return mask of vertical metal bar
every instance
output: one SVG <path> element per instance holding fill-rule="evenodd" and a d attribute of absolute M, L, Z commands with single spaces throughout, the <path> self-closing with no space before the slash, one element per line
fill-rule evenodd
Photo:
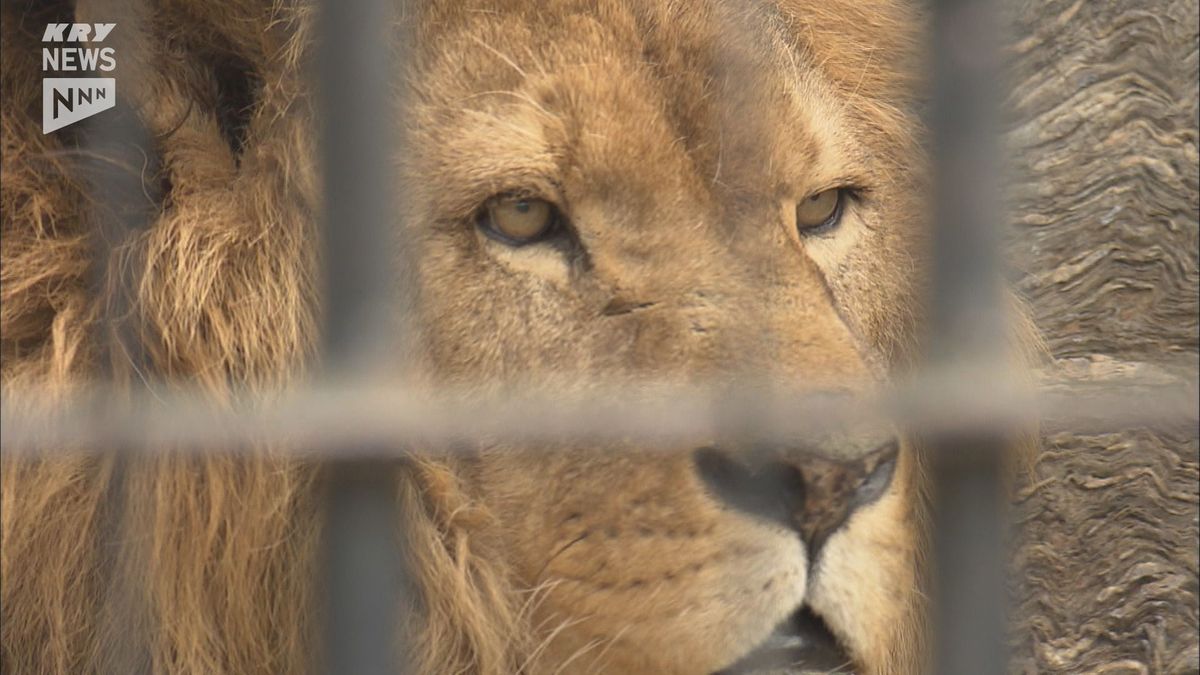
<path fill-rule="evenodd" d="M 147 197 L 156 191 L 143 183 L 142 170 L 152 177 L 158 174 L 157 166 L 142 166 L 154 155 L 152 137 L 123 98 L 112 112 L 86 121 L 80 137 L 81 161 L 89 195 L 95 291 L 104 306 L 97 328 L 97 342 L 105 352 L 100 365 L 110 381 L 128 386 L 132 395 L 144 387 L 149 363 L 136 324 L 137 309 L 132 296 L 136 285 L 134 265 L 124 259 L 129 253 L 123 250 L 152 222 L 159 203 Z M 130 567 L 143 559 L 132 547 L 142 538 L 129 516 L 128 487 L 131 460 L 123 447 L 111 447 L 105 461 L 109 468 L 101 517 L 100 572 L 106 595 L 100 630 L 112 650 L 105 656 L 107 665 L 117 672 L 149 672 L 149 657 L 138 628 L 144 628 L 139 601 L 145 594 L 134 584 L 141 574 Z M 129 404 L 122 396 L 94 400 L 95 426 L 102 438 L 107 421 L 115 407 Z"/>
<path fill-rule="evenodd" d="M 323 216 L 324 324 L 322 360 L 326 377 L 340 381 L 363 381 L 384 365 L 397 337 L 393 298 L 399 229 L 394 222 L 393 128 L 395 124 L 392 50 L 395 22 L 386 0 L 323 1 L 319 17 L 317 62 L 325 208 Z M 389 675 L 400 672 L 397 614 L 404 589 L 396 494 L 396 464 L 342 459 L 327 465 L 325 539 L 326 671 L 348 675 Z"/>
<path fill-rule="evenodd" d="M 998 247 L 1000 225 L 998 141 L 1001 82 L 998 64 L 999 33 L 996 12 L 990 0 L 935 0 L 932 13 L 934 74 L 932 120 L 935 178 L 935 215 L 931 366 L 967 366 L 1000 362 L 1006 331 L 1002 307 Z M 931 442 L 934 509 L 935 586 L 935 666 L 938 673 L 998 674 L 1007 672 L 1005 593 L 1004 500 L 1001 475 L 1003 439 L 981 432 L 977 435 L 935 439 Z"/>
<path fill-rule="evenodd" d="M 396 187 L 392 153 L 395 145 L 394 72 L 391 59 L 394 21 L 387 0 L 324 0 L 319 18 L 318 70 L 322 163 L 324 179 L 323 250 L 325 292 L 323 361 L 328 374 L 340 377 L 369 377 L 394 348 L 395 268 L 399 230 L 394 224 L 395 205 L 392 200 Z"/>
<path fill-rule="evenodd" d="M 117 100 L 114 108 L 79 122 L 76 140 L 79 150 L 74 167 L 84 180 L 89 210 L 85 217 L 91 238 L 92 292 L 102 308 L 95 329 L 95 343 L 100 347 L 99 374 L 134 397 L 146 387 L 152 367 L 138 325 L 140 311 L 135 295 L 138 284 L 137 238 L 153 224 L 162 206 L 161 164 L 151 132 L 130 103 L 130 93 L 122 93 L 140 74 L 136 65 L 122 65 L 116 73 L 89 73 L 118 78 Z M 149 618 L 144 605 L 146 594 L 140 584 L 147 559 L 137 543 L 142 541 L 141 524 L 132 514 L 129 490 L 132 461 L 125 448 L 112 444 L 98 473 L 107 479 L 101 512 L 98 563 L 104 602 L 98 630 L 109 651 L 102 655 L 105 670 L 134 674 L 150 672 L 152 657 L 146 644 Z M 147 50 L 138 43 L 142 13 L 141 0 L 125 0 L 106 4 L 103 20 L 117 24 L 109 39 L 122 64 L 132 64 Z M 106 396 L 92 401 L 98 438 L 103 438 L 109 417 L 130 403 L 124 396 Z"/>

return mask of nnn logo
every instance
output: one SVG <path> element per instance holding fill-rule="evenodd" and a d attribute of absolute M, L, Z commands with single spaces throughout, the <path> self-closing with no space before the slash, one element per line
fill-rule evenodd
<path fill-rule="evenodd" d="M 113 23 L 83 24 L 56 23 L 47 25 L 43 36 L 42 65 L 43 73 L 51 73 L 111 71 L 116 67 L 114 48 L 99 46 L 115 27 Z M 98 77 L 44 77 L 43 82 L 43 133 L 50 133 L 115 106 L 115 79 Z"/>
<path fill-rule="evenodd" d="M 49 133 L 115 106 L 115 78 L 45 78 L 43 82 L 43 134 Z"/>

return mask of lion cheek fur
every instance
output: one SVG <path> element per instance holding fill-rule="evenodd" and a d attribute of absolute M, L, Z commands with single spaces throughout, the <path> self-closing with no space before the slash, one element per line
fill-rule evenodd
<path fill-rule="evenodd" d="M 687 673 L 711 672 L 727 665 L 761 641 L 802 602 L 808 578 L 804 546 L 793 531 L 728 510 L 711 498 L 696 479 L 686 456 L 676 460 L 593 457 L 575 457 L 581 475 L 604 475 L 604 481 L 574 480 L 569 488 L 529 481 L 530 469 L 519 457 L 491 460 L 481 478 L 482 494 L 496 516 L 496 531 L 523 585 L 538 597 L 531 608 L 534 621 L 550 637 L 545 647 L 545 664 L 569 662 L 580 672 L 632 672 Z"/>
<path fill-rule="evenodd" d="M 864 672 L 871 674 L 916 672 L 926 650 L 920 603 L 921 580 L 916 574 L 922 563 L 919 557 L 924 535 L 919 528 L 920 515 L 913 495 L 919 475 L 912 449 L 908 448 L 901 456 L 893 486 L 882 499 L 852 516 L 845 528 L 831 537 L 824 549 L 808 590 L 807 603 L 824 618 L 838 639 L 857 657 Z"/>

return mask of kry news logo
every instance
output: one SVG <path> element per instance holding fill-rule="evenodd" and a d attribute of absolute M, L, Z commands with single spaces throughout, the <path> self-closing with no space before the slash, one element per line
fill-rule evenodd
<path fill-rule="evenodd" d="M 50 44 L 42 49 L 42 72 L 47 73 L 113 71 L 117 65 L 113 47 L 77 46 L 59 46 L 54 43 L 97 44 L 103 42 L 115 27 L 115 23 L 52 23 L 47 25 L 41 42 Z M 44 134 L 57 130 L 115 106 L 115 78 L 85 77 L 69 78 L 53 77 L 43 79 L 43 113 L 42 128 Z"/>

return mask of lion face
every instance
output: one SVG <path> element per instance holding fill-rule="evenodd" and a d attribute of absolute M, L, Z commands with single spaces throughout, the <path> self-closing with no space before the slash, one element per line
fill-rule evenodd
<path fill-rule="evenodd" d="M 475 10 L 437 2 L 418 18 L 420 42 L 412 69 L 406 167 L 411 182 L 406 218 L 420 247 L 423 368 L 441 384 L 602 382 L 635 383 L 652 379 L 719 385 L 747 378 L 842 391 L 882 378 L 904 346 L 916 236 L 912 177 L 916 170 L 883 66 L 853 36 L 855 11 L 802 6 L 612 1 L 588 4 L 516 2 Z M 483 444 L 465 464 L 466 488 L 494 517 L 482 532 L 531 596 L 533 623 L 547 636 L 540 654 L 547 670 L 704 673 L 724 669 L 748 654 L 802 607 L 823 618 L 851 658 L 869 673 L 902 670 L 915 628 L 912 460 L 891 431 L 863 432 L 846 465 L 823 463 L 821 450 L 777 449 L 768 460 L 748 458 L 743 448 L 644 448 L 631 445 L 534 448 Z M 824 44 L 819 35 L 840 30 L 850 36 Z"/>

